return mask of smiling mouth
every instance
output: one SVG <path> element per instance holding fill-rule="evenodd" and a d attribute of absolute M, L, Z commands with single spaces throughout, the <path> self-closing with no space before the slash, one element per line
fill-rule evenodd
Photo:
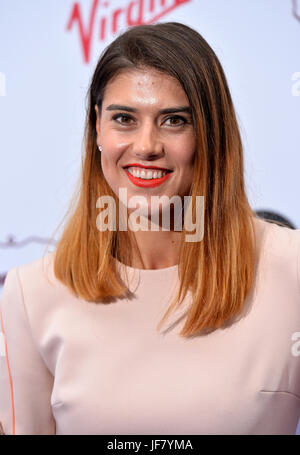
<path fill-rule="evenodd" d="M 173 171 L 168 171 L 157 169 L 148 169 L 137 167 L 136 168 L 132 167 L 126 167 L 124 169 L 130 181 L 136 186 L 144 188 L 153 188 L 158 186 L 162 184 L 168 180 L 171 175 Z"/>
<path fill-rule="evenodd" d="M 159 179 L 172 172 L 171 170 L 159 168 L 151 167 L 150 166 L 146 168 L 138 166 L 126 166 L 124 169 L 132 176 L 136 178 L 138 178 L 142 180 L 154 180 Z"/>

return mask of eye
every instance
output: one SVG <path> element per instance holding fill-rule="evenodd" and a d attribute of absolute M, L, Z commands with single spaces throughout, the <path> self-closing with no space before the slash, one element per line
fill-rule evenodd
<path fill-rule="evenodd" d="M 165 120 L 167 121 L 168 120 L 174 120 L 177 122 L 175 123 L 171 123 L 172 126 L 181 126 L 187 123 L 187 120 L 183 117 L 176 115 L 174 116 L 169 117 Z"/>
<path fill-rule="evenodd" d="M 125 125 L 131 125 L 130 120 L 134 120 L 130 115 L 122 113 L 118 113 L 120 114 L 115 114 L 112 118 L 112 119 L 117 121 L 117 123 Z M 183 117 L 178 115 L 174 115 L 167 118 L 166 121 L 167 121 L 171 120 L 172 122 L 168 125 L 171 126 L 182 126 L 187 123 L 188 123 L 186 119 Z M 119 121 L 118 119 L 123 119 L 123 121 Z"/>
<path fill-rule="evenodd" d="M 111 118 L 114 120 L 118 120 L 116 119 L 122 118 L 126 120 L 132 120 L 132 117 L 126 114 L 120 113 L 115 115 Z M 128 121 L 118 121 L 118 123 L 123 124 L 130 124 L 130 122 Z"/>

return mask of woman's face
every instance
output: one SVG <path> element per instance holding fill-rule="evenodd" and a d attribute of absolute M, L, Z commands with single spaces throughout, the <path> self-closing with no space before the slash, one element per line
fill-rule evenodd
<path fill-rule="evenodd" d="M 101 161 L 103 173 L 113 192 L 119 197 L 119 188 L 127 189 L 127 199 L 133 196 L 145 196 L 149 208 L 151 203 L 151 196 L 166 196 L 171 199 L 175 195 L 182 197 L 189 194 L 193 176 L 193 164 L 195 156 L 196 140 L 188 98 L 177 79 L 152 69 L 142 70 L 126 70 L 117 76 L 107 84 L 104 96 L 101 113 L 95 105 L 97 116 L 96 128 L 97 132 L 97 144 L 102 146 Z M 159 174 L 160 167 L 169 171 L 166 176 Z"/>

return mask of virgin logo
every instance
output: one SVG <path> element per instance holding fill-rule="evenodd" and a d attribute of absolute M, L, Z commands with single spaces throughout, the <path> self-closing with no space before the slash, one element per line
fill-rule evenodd
<path fill-rule="evenodd" d="M 87 9 L 86 2 L 76 2 L 72 5 L 71 12 L 67 23 L 66 30 L 69 31 L 76 27 L 79 33 L 79 38 L 83 54 L 84 62 L 89 63 L 90 59 L 92 42 L 94 35 L 98 41 L 103 42 L 109 37 L 131 26 L 145 24 L 150 24 L 155 22 L 168 13 L 180 6 L 192 0 L 135 0 L 129 1 L 91 0 L 89 12 Z"/>

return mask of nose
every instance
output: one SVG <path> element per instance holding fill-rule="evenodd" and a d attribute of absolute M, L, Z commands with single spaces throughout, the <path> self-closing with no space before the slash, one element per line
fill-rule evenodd
<path fill-rule="evenodd" d="M 141 160 L 146 160 L 150 161 L 155 160 L 163 156 L 164 152 L 164 147 L 162 141 L 161 141 L 155 128 L 150 122 L 140 127 L 138 131 L 135 136 L 133 146 L 133 152 L 135 156 Z"/>

